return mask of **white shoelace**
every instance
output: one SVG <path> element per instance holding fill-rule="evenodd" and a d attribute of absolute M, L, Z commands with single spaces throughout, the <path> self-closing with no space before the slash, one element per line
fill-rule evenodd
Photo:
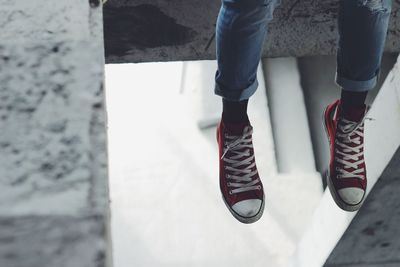
<path fill-rule="evenodd" d="M 257 174 L 257 170 L 252 171 L 252 169 L 256 164 L 254 160 L 254 154 L 250 156 L 250 152 L 253 148 L 251 134 L 252 136 L 252 128 L 248 126 L 244 128 L 243 135 L 238 137 L 238 136 L 225 135 L 226 141 L 224 145 L 224 152 L 221 158 L 226 163 L 225 168 L 228 171 L 232 172 L 232 174 L 227 174 L 227 178 L 233 181 L 227 183 L 228 187 L 235 188 L 231 190 L 228 193 L 233 194 L 248 191 L 261 189 L 261 186 L 256 184 L 261 180 L 258 178 L 253 180 L 253 176 Z M 230 158 L 226 157 L 228 150 L 231 154 Z M 244 157 L 246 157 L 245 159 L 239 160 Z"/>
<path fill-rule="evenodd" d="M 339 173 L 337 178 L 357 178 L 364 179 L 364 176 L 361 174 L 364 172 L 364 168 L 357 167 L 364 162 L 363 153 L 363 144 L 361 140 L 364 136 L 363 132 L 364 126 L 364 119 L 360 122 L 355 122 L 347 120 L 342 118 L 340 123 L 337 124 L 342 133 L 337 132 L 338 137 L 342 138 L 342 143 L 337 137 L 335 142 L 341 149 L 336 148 L 335 153 L 343 157 L 336 157 L 336 162 L 343 164 L 343 168 L 337 167 L 335 168 Z M 349 146 L 349 144 L 355 144 L 355 147 Z M 349 171 L 349 169 L 354 169 L 353 171 Z M 350 162 L 351 159 L 354 162 Z"/>

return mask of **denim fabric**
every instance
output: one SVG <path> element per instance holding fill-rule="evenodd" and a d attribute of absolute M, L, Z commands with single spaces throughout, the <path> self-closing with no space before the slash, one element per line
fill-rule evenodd
<path fill-rule="evenodd" d="M 256 91 L 258 84 L 256 74 L 258 64 L 260 60 L 263 43 L 266 35 L 268 24 L 272 19 L 274 9 L 280 4 L 280 0 L 222 0 L 222 4 L 217 21 L 216 36 L 218 68 L 215 78 L 215 93 L 230 101 L 238 101 L 247 99 Z M 339 44 L 337 56 L 337 69 L 336 80 L 337 84 L 346 90 L 355 91 L 364 91 L 372 89 L 376 83 L 383 51 L 391 8 L 391 0 L 340 0 L 340 4 L 338 20 L 339 24 Z"/>
<path fill-rule="evenodd" d="M 336 83 L 344 89 L 351 91 L 368 91 L 375 87 L 380 68 L 381 60 L 385 42 L 388 25 L 391 9 L 391 0 L 341 0 L 340 3 L 338 23 L 339 25 L 339 45 L 337 53 L 337 64 Z"/>

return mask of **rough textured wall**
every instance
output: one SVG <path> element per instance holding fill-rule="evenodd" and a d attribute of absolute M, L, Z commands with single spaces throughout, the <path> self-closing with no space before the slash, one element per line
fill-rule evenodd
<path fill-rule="evenodd" d="M 164 61 L 210 59 L 215 59 L 215 24 L 221 0 L 109 0 L 104 7 L 104 15 L 106 62 L 111 63 L 137 62 L 150 61 Z M 320 55 L 327 55 L 334 54 L 336 50 L 338 0 L 325 1 L 305 0 L 282 0 L 282 4 L 277 8 L 274 14 L 274 19 L 270 25 L 268 42 L 265 42 L 264 57 Z M 386 46 L 386 52 L 400 52 L 400 0 L 393 0 L 393 8 Z"/>
<path fill-rule="evenodd" d="M 103 99 L 104 62 L 102 32 L 102 6 L 90 6 L 88 1 L 76 0 L 42 0 L 34 1 L 18 0 L 12 1 L 0 0 L 0 193 L 0 267 L 71 267 L 108 266 L 110 259 L 110 243 L 108 230 L 109 218 L 105 118 Z"/>

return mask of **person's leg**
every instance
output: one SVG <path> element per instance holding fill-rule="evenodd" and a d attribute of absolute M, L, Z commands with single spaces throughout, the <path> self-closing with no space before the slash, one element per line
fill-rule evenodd
<path fill-rule="evenodd" d="M 328 106 L 325 112 L 325 123 L 327 127 L 328 137 L 330 142 L 331 158 L 328 175 L 328 185 L 335 201 L 343 210 L 352 211 L 359 209 L 365 196 L 367 181 L 366 168 L 364 158 L 364 119 L 367 109 L 364 103 L 368 92 L 375 87 L 379 75 L 381 60 L 385 42 L 391 8 L 391 0 L 340 0 L 339 17 L 339 45 L 337 55 L 337 67 L 336 82 L 342 89 L 341 98 Z"/>
<path fill-rule="evenodd" d="M 251 223 L 257 221 L 262 216 L 264 205 L 264 196 L 262 184 L 257 171 L 252 142 L 252 128 L 247 116 L 247 105 L 249 97 L 256 91 L 258 85 L 256 75 L 268 23 L 272 18 L 272 13 L 279 0 L 223 0 L 217 22 L 216 35 L 218 69 L 215 78 L 215 93 L 223 98 L 223 111 L 222 118 L 217 130 L 217 138 L 219 146 L 220 166 L 220 188 L 226 205 L 233 216 L 243 223 Z"/>
<path fill-rule="evenodd" d="M 258 84 L 256 74 L 267 29 L 267 23 L 272 20 L 272 15 L 275 8 L 279 3 L 279 0 L 223 0 L 217 21 L 216 32 L 216 43 L 218 67 L 215 78 L 215 93 L 224 99 L 225 103 L 234 102 L 231 106 L 236 102 L 246 100 L 256 91 Z M 225 113 L 230 111 L 229 107 L 224 110 Z M 227 116 L 232 120 L 235 116 Z"/>
<path fill-rule="evenodd" d="M 225 123 L 234 124 L 245 122 L 249 121 L 247 113 L 248 99 L 240 101 L 231 101 L 224 99 L 222 99 L 223 112 L 222 113 L 222 119 Z"/>
<path fill-rule="evenodd" d="M 391 0 L 341 0 L 340 3 L 338 24 L 339 26 L 339 45 L 337 55 L 337 66 L 336 83 L 343 88 L 341 89 L 349 92 L 342 93 L 342 99 L 346 108 L 350 106 L 351 102 L 356 102 L 365 101 L 366 92 L 374 88 L 377 82 L 387 31 L 391 8 Z"/>

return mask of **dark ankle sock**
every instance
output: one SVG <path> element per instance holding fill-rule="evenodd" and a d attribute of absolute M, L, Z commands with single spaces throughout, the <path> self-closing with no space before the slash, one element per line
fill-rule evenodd
<path fill-rule="evenodd" d="M 229 101 L 225 99 L 222 100 L 223 105 L 223 109 L 222 120 L 226 123 L 237 123 L 248 122 L 247 110 L 248 100 L 238 101 Z"/>
<path fill-rule="evenodd" d="M 341 94 L 341 107 L 342 113 L 345 118 L 350 118 L 359 117 L 363 115 L 365 105 L 365 101 L 368 93 L 368 91 L 358 92 L 347 91 L 342 89 Z M 354 114 L 356 113 L 361 113 L 359 114 Z"/>

